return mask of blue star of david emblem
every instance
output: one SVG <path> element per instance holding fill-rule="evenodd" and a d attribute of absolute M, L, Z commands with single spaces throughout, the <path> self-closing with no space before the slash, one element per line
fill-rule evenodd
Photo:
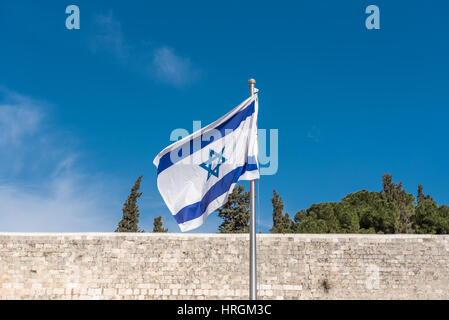
<path fill-rule="evenodd" d="M 211 175 L 213 175 L 218 178 L 219 174 L 219 169 L 222 163 L 223 164 L 226 160 L 227 159 L 223 157 L 224 147 L 223 148 L 220 154 L 211 149 L 209 159 L 201 164 L 199 166 L 208 171 L 207 181 L 209 179 Z M 213 167 L 214 163 L 216 165 Z"/>

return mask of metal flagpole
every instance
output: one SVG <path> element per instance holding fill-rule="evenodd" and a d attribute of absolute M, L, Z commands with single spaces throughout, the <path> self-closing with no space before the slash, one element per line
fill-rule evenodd
<path fill-rule="evenodd" d="M 255 180 L 251 180 L 250 183 L 250 293 L 249 291 L 250 300 L 257 300 L 257 284 L 256 261 L 256 227 L 255 190 Z M 250 96 L 254 95 L 256 82 L 255 79 L 250 79 L 248 82 L 250 90 Z"/>

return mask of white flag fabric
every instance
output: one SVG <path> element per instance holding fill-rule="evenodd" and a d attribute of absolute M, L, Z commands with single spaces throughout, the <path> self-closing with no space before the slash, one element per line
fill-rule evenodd
<path fill-rule="evenodd" d="M 157 155 L 153 162 L 157 169 L 157 184 L 160 193 L 179 226 L 182 232 L 194 229 L 202 225 L 209 214 L 216 210 L 226 203 L 228 196 L 233 190 L 237 181 L 259 179 L 257 128 L 258 102 L 257 94 L 255 94 L 218 120 L 169 146 Z"/>

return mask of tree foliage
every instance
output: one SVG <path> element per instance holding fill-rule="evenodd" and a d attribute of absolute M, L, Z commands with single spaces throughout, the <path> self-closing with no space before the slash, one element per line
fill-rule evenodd
<path fill-rule="evenodd" d="M 417 197 L 417 204 L 413 218 L 413 227 L 416 233 L 423 234 L 449 234 L 449 207 L 445 205 L 438 206 L 436 202 L 430 196 L 424 194 L 422 185 L 421 184 L 418 186 Z"/>
<path fill-rule="evenodd" d="M 284 205 L 282 199 L 276 191 L 277 190 L 273 190 L 273 196 L 272 200 L 273 210 L 273 226 L 270 230 L 271 233 L 289 233 L 293 232 L 293 223 L 288 214 L 289 213 L 283 214 Z"/>
<path fill-rule="evenodd" d="M 437 206 L 436 202 L 431 199 L 424 199 L 418 204 L 414 218 L 414 222 L 415 228 L 416 233 L 425 234 L 449 234 L 449 207 L 445 205 Z"/>
<path fill-rule="evenodd" d="M 162 216 L 160 216 L 155 218 L 154 217 L 153 228 L 153 233 L 165 233 L 169 230 L 165 228 L 163 228 Z"/>
<path fill-rule="evenodd" d="M 434 200 L 429 196 L 431 195 L 425 195 L 423 191 L 423 187 L 420 183 L 418 186 L 417 195 L 417 206 L 425 200 Z"/>
<path fill-rule="evenodd" d="M 359 219 L 359 233 L 395 233 L 398 228 L 400 212 L 394 204 L 386 200 L 377 192 L 372 192 L 364 190 L 349 195 L 342 199 L 341 203 L 343 204 L 345 214 Z M 350 231 L 356 231 L 354 228 Z"/>
<path fill-rule="evenodd" d="M 249 233 L 249 215 L 250 197 L 249 192 L 244 192 L 244 187 L 238 184 L 234 189 L 229 196 L 227 201 L 222 207 L 218 209 L 218 216 L 224 220 L 219 227 L 219 232 L 224 233 Z"/>
<path fill-rule="evenodd" d="M 412 194 L 408 194 L 406 190 L 402 189 L 402 183 L 397 184 L 392 181 L 392 174 L 384 174 L 382 178 L 383 189 L 380 194 L 381 194 L 382 199 L 394 204 L 398 209 L 400 214 L 398 224 L 395 233 L 412 233 L 412 222 L 411 218 L 414 213 L 414 197 Z"/>
<path fill-rule="evenodd" d="M 443 205 L 439 206 L 429 195 L 424 194 L 422 185 L 418 186 L 416 202 L 414 196 L 402 188 L 402 183 L 394 183 L 391 174 L 385 174 L 382 178 L 382 190 L 378 192 L 363 190 L 346 195 L 340 202 L 332 202 L 313 204 L 306 210 L 301 210 L 295 214 L 294 221 L 285 221 L 286 217 L 282 213 L 284 205 L 281 197 L 274 191 L 272 200 L 273 206 L 273 227 L 270 231 L 274 233 L 283 232 L 289 226 L 291 231 L 298 233 L 406 233 L 449 234 L 449 206 Z"/>
<path fill-rule="evenodd" d="M 114 232 L 143 232 L 143 230 L 140 230 L 138 226 L 139 218 L 139 211 L 137 203 L 138 198 L 143 194 L 139 192 L 142 176 L 140 176 L 136 181 L 130 192 L 130 193 L 124 205 L 122 210 L 123 214 L 122 220 L 118 223 L 118 227 Z"/>
<path fill-rule="evenodd" d="M 338 204 L 331 202 L 327 203 L 313 204 L 310 208 L 306 210 L 302 210 L 296 214 L 294 218 L 295 220 L 294 230 L 298 233 L 339 233 L 339 225 L 337 216 Z"/>
<path fill-rule="evenodd" d="M 328 227 L 325 220 L 319 219 L 315 216 L 309 216 L 305 210 L 301 210 L 294 215 L 295 223 L 293 228 L 295 233 L 328 233 L 329 228 Z"/>

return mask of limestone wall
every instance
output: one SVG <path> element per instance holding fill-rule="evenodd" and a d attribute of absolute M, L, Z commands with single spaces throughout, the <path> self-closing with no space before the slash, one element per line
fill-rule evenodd
<path fill-rule="evenodd" d="M 0 233 L 0 299 L 7 299 L 235 299 L 248 299 L 248 235 L 192 234 L 47 233 Z M 449 299 L 449 236 L 410 235 L 281 235 L 258 234 L 258 278 L 259 298 L 266 299 Z"/>

